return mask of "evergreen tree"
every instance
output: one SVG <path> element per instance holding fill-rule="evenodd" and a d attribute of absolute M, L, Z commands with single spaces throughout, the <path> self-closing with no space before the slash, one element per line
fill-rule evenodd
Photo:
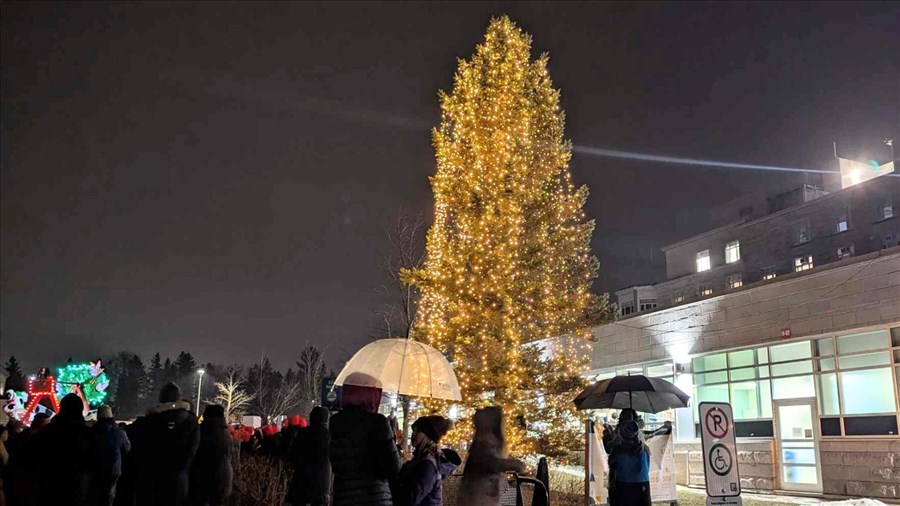
<path fill-rule="evenodd" d="M 129 354 L 126 360 L 120 353 L 119 359 L 120 363 L 116 368 L 118 374 L 115 399 L 113 406 L 118 417 L 125 418 L 130 418 L 142 415 L 147 407 L 154 403 L 149 391 L 149 378 L 143 363 L 139 356 L 135 354 Z"/>
<path fill-rule="evenodd" d="M 148 371 L 148 374 L 150 386 L 150 390 L 157 393 L 163 385 L 162 381 L 164 372 L 160 354 L 158 352 L 153 355 Z"/>
<path fill-rule="evenodd" d="M 176 381 L 177 377 L 176 367 L 167 356 L 164 362 L 162 376 L 161 384 L 157 387 L 157 391 L 161 389 L 163 385 L 167 384 L 167 383 Z"/>
<path fill-rule="evenodd" d="M 531 38 L 506 17 L 492 20 L 484 41 L 469 61 L 460 61 L 452 93 L 440 93 L 441 124 L 433 133 L 438 169 L 431 181 L 435 203 L 435 220 L 428 233 L 424 268 L 405 272 L 404 278 L 421 290 L 419 313 L 412 336 L 438 348 L 453 362 L 463 394 L 463 406 L 470 411 L 480 405 L 497 404 L 505 409 L 509 447 L 519 454 L 535 450 L 538 433 L 577 432 L 580 426 L 571 416 L 571 403 L 585 371 L 588 327 L 609 318 L 608 302 L 590 291 L 599 263 L 589 250 L 594 221 L 586 221 L 582 209 L 588 194 L 587 187 L 575 188 L 568 167 L 572 145 L 563 138 L 564 115 L 559 106 L 560 92 L 553 88 L 547 68 L 548 56 L 530 60 Z M 447 440 L 452 442 L 469 438 L 471 424 L 461 422 Z M 571 335 L 554 342 L 554 354 L 544 354 L 541 340 Z M 541 421 L 531 426 L 531 417 Z"/>
<path fill-rule="evenodd" d="M 18 362 L 15 356 L 11 355 L 3 367 L 7 374 L 5 385 L 5 389 L 10 389 L 18 391 L 25 391 L 27 386 L 24 375 Z"/>
<path fill-rule="evenodd" d="M 191 354 L 181 351 L 176 359 L 175 363 L 176 377 L 182 379 L 190 375 L 194 374 L 197 368 L 197 364 Z"/>

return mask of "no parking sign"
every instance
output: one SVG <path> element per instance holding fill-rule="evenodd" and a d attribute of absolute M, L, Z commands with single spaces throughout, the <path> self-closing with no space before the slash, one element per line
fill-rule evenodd
<path fill-rule="evenodd" d="M 708 504 L 725 505 L 740 504 L 741 487 L 737 461 L 738 457 L 735 440 L 734 425 L 731 406 L 727 403 L 704 402 L 699 405 L 699 414 Z"/>

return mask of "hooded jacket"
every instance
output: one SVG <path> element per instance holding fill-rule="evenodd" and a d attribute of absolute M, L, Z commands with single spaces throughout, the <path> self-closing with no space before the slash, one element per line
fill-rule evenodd
<path fill-rule="evenodd" d="M 219 505 L 227 503 L 232 491 L 233 471 L 231 461 L 231 438 L 229 434 L 222 407 L 217 405 L 208 405 L 204 412 L 204 419 L 200 427 L 200 443 L 192 463 L 190 479 L 190 496 L 193 505 Z"/>
<path fill-rule="evenodd" d="M 131 448 L 131 443 L 125 431 L 119 428 L 116 424 L 114 419 L 109 418 L 98 420 L 92 428 L 97 438 L 100 445 L 98 472 L 104 475 L 118 477 L 122 475 L 122 461 L 123 455 L 127 454 Z"/>
<path fill-rule="evenodd" d="M 316 407 L 311 411 L 309 427 L 297 427 L 298 432 L 289 452 L 288 457 L 294 471 L 288 495 L 289 500 L 294 504 L 304 505 L 309 504 L 328 504 L 330 500 L 331 465 L 329 455 L 330 438 L 327 409 L 323 407 Z"/>
<path fill-rule="evenodd" d="M 442 502 L 442 481 L 448 476 L 452 475 L 461 463 L 459 455 L 451 449 L 444 450 L 422 456 L 416 456 L 411 460 L 404 464 L 400 472 L 400 497 L 395 498 L 395 506 L 440 506 Z"/>

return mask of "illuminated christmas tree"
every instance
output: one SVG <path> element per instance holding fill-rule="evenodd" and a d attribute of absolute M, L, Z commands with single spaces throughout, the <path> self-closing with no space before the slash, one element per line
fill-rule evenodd
<path fill-rule="evenodd" d="M 435 203 L 435 219 L 427 237 L 426 263 L 422 269 L 405 272 L 405 279 L 420 288 L 421 300 L 413 337 L 444 351 L 455 367 L 463 394 L 463 418 L 478 406 L 496 404 L 504 406 L 510 449 L 520 454 L 561 444 L 580 429 L 565 422 L 572 414 L 571 402 L 583 380 L 589 326 L 609 319 L 607 299 L 593 295 L 590 288 L 598 270 L 598 261 L 589 252 L 594 223 L 585 220 L 582 208 L 588 195 L 587 187 L 575 188 L 568 167 L 572 146 L 563 138 L 564 114 L 547 70 L 548 56 L 530 59 L 531 38 L 506 17 L 491 21 L 485 38 L 469 61 L 460 61 L 452 93 L 440 93 L 441 124 L 433 133 L 438 169 L 431 181 Z M 451 442 L 470 438 L 470 424 L 464 419 L 447 438 Z M 544 353 L 538 341 L 565 335 L 570 338 L 554 341 L 554 354 Z M 431 405 L 427 408 L 444 410 L 446 406 Z"/>

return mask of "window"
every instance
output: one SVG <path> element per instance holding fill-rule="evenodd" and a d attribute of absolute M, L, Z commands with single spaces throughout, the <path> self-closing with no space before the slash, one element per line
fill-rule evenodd
<path fill-rule="evenodd" d="M 851 257 L 854 255 L 854 247 L 855 246 L 851 245 L 847 247 L 842 247 L 837 249 L 837 256 L 838 260 Z"/>
<path fill-rule="evenodd" d="M 818 339 L 815 346 L 818 365 L 817 383 L 819 388 L 819 407 L 821 415 L 838 418 L 828 418 L 837 429 L 829 431 L 828 435 L 841 436 L 840 421 L 843 415 L 844 435 L 883 435 L 896 434 L 896 385 L 892 378 L 891 363 L 891 339 L 888 330 L 878 330 L 863 333 Z M 893 422 L 884 424 L 887 417 Z"/>
<path fill-rule="evenodd" d="M 849 213 L 847 209 L 843 213 L 838 216 L 836 223 L 836 233 L 846 232 L 849 228 Z"/>
<path fill-rule="evenodd" d="M 624 302 L 621 304 L 620 311 L 621 315 L 628 315 L 634 313 L 634 302 L 632 301 L 626 301 L 628 302 Z"/>
<path fill-rule="evenodd" d="M 709 250 L 703 250 L 705 251 L 698 252 L 696 256 L 696 262 L 697 272 L 701 272 L 709 270 L 711 266 L 710 261 Z"/>
<path fill-rule="evenodd" d="M 879 214 L 879 218 L 883 220 L 890 218 L 894 216 L 894 211 L 892 202 L 888 201 L 884 202 L 880 205 Z"/>
<path fill-rule="evenodd" d="M 892 234 L 886 234 L 883 238 L 882 245 L 882 249 L 885 249 L 897 246 L 897 241 L 896 237 Z"/>
<path fill-rule="evenodd" d="M 733 289 L 738 288 L 742 286 L 742 274 L 734 274 L 727 276 L 727 285 L 729 289 Z"/>
<path fill-rule="evenodd" d="M 700 402 L 712 401 L 731 402 L 735 420 L 761 420 L 772 419 L 771 385 L 764 362 L 767 358 L 763 348 L 701 356 L 692 360 L 692 369 L 694 373 L 695 397 L 692 404 L 696 408 Z M 694 416 L 697 421 L 696 410 Z"/>
<path fill-rule="evenodd" d="M 793 244 L 796 245 L 802 244 L 810 241 L 811 237 L 810 235 L 808 222 L 805 220 L 800 222 L 793 224 L 792 229 L 792 234 Z"/>
<path fill-rule="evenodd" d="M 813 260 L 812 255 L 805 255 L 805 256 L 794 258 L 794 271 L 797 272 L 808 270 L 813 268 Z"/>
<path fill-rule="evenodd" d="M 657 303 L 656 298 L 649 298 L 647 299 L 639 299 L 639 311 L 643 311 L 657 308 Z"/>
<path fill-rule="evenodd" d="M 673 293 L 673 299 L 672 297 L 673 304 L 678 304 L 684 301 L 685 297 L 684 292 L 680 291 Z"/>
<path fill-rule="evenodd" d="M 737 262 L 740 258 L 740 248 L 739 241 L 733 241 L 726 244 L 725 251 L 725 255 L 726 263 L 732 263 Z"/>
<path fill-rule="evenodd" d="M 762 269 L 762 280 L 768 280 L 776 278 L 776 266 L 772 265 Z"/>
<path fill-rule="evenodd" d="M 701 296 L 707 296 L 712 294 L 713 292 L 712 288 L 710 284 L 701 284 L 698 288 L 700 297 Z"/>

